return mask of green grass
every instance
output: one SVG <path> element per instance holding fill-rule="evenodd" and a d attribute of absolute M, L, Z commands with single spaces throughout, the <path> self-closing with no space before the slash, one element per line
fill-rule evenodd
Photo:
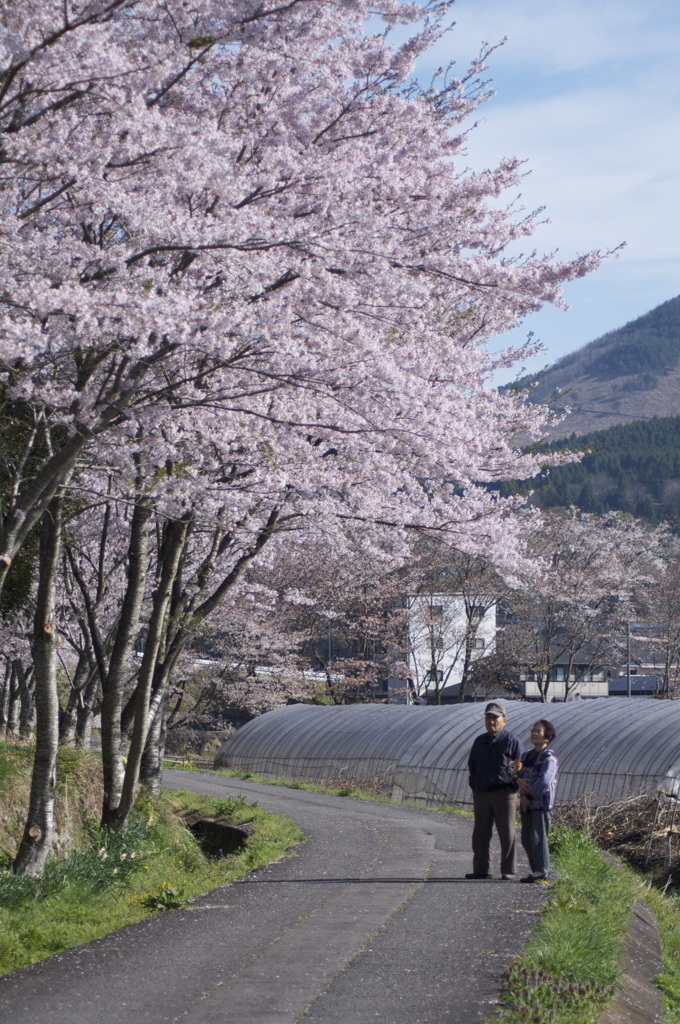
<path fill-rule="evenodd" d="M 654 911 L 659 927 L 662 950 L 663 971 L 657 979 L 657 984 L 662 991 L 664 1003 L 664 1024 L 680 1024 L 680 893 L 673 891 L 667 893 L 649 884 L 641 894 Z"/>
<path fill-rule="evenodd" d="M 199 768 L 189 762 L 178 764 L 164 761 L 164 768 L 174 770 L 188 770 L 220 775 L 240 780 L 293 789 L 310 791 L 339 796 L 391 804 L 391 798 L 354 786 L 336 787 L 306 782 L 281 779 L 275 779 L 233 769 L 217 768 Z M 405 802 L 401 806 L 430 810 L 445 813 L 472 817 L 474 812 L 456 806 L 448 807 L 442 806 L 425 808 L 421 805 Z"/>
<path fill-rule="evenodd" d="M 474 817 L 474 813 L 472 810 L 455 805 L 453 806 L 446 806 L 428 807 L 427 810 L 431 810 L 436 812 L 472 818 Z M 422 805 L 406 804 L 406 806 L 416 807 L 420 806 L 422 810 Z"/>
<path fill-rule="evenodd" d="M 583 835 L 558 827 L 554 834 L 554 860 L 561 876 L 552 887 L 537 935 L 524 953 L 516 959 L 504 978 L 506 989 L 501 1019 L 508 1024 L 554 1021 L 558 1024 L 586 1024 L 597 1020 L 619 975 L 619 960 L 621 944 L 633 902 L 638 898 L 644 899 L 653 910 L 661 937 L 663 971 L 655 980 L 664 997 L 664 1024 L 680 1024 L 680 890 L 669 886 L 667 877 L 655 881 L 626 865 L 606 863 L 595 845 Z"/>
<path fill-rule="evenodd" d="M 633 903 L 640 894 L 641 880 L 629 869 L 606 861 L 595 843 L 584 834 L 558 826 L 551 837 L 554 865 L 558 873 L 542 911 L 539 927 L 526 949 L 503 974 L 503 994 L 499 1010 L 500 1020 L 505 1024 L 594 1024 L 615 993 L 620 970 L 621 945 Z"/>
<path fill-rule="evenodd" d="M 25 967 L 45 957 L 102 936 L 159 911 L 189 904 L 194 898 L 281 858 L 289 847 L 305 839 L 293 821 L 270 813 L 242 799 L 214 799 L 182 791 L 171 794 L 164 792 L 158 806 L 141 805 L 125 834 L 107 832 L 94 825 L 87 829 L 68 858 L 52 858 L 40 883 L 11 873 L 7 861 L 0 872 L 0 974 Z M 194 809 L 211 816 L 227 817 L 233 824 L 253 823 L 253 832 L 240 852 L 218 860 L 205 855 L 178 815 Z"/>

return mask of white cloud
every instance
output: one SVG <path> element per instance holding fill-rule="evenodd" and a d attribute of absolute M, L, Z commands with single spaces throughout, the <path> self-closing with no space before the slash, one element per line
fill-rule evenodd
<path fill-rule="evenodd" d="M 548 310 L 526 321 L 548 344 L 550 360 L 629 320 L 680 292 L 680 205 L 677 198 L 680 173 L 680 85 L 677 72 L 680 6 L 675 0 L 597 0 L 572 0 L 569 4 L 541 0 L 458 0 L 454 9 L 457 28 L 421 59 L 418 70 L 422 77 L 454 55 L 461 71 L 485 41 L 492 43 L 507 35 L 508 43 L 492 55 L 489 72 L 498 95 L 478 112 L 479 127 L 469 137 L 467 163 L 475 170 L 494 165 L 500 157 L 516 155 L 526 160 L 527 175 L 522 186 L 522 205 L 529 210 L 543 205 L 551 223 L 539 228 L 533 240 L 541 251 L 558 251 L 565 258 L 592 248 L 607 249 L 627 241 L 620 260 L 610 263 L 591 278 L 571 285 L 566 293 L 573 310 L 566 314 Z"/>
<path fill-rule="evenodd" d="M 453 10 L 456 26 L 452 38 L 439 44 L 442 53 L 453 48 L 459 54 L 474 55 L 481 41 L 495 43 L 507 35 L 509 43 L 495 55 L 494 64 L 499 67 L 520 65 L 524 68 L 547 69 L 551 74 L 580 71 L 589 67 L 594 71 L 620 63 L 620 72 L 624 74 L 630 61 L 666 59 L 677 60 L 677 31 L 680 24 L 680 12 L 673 0 L 648 0 L 643 4 L 636 0 L 572 0 L 568 4 L 547 0 L 458 0 Z"/>

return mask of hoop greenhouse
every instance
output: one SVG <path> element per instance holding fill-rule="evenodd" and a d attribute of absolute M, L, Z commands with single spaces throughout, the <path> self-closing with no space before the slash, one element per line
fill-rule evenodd
<path fill-rule="evenodd" d="M 483 703 L 431 707 L 371 704 L 327 707 L 293 705 L 264 714 L 241 728 L 222 745 L 215 764 L 271 778 L 341 785 L 377 784 L 396 801 L 431 806 L 470 805 L 467 760 L 473 738 L 483 730 Z M 525 749 L 529 749 L 529 728 L 541 716 L 552 721 L 558 734 L 553 744 L 561 765 L 557 799 L 558 804 L 591 794 L 597 802 L 607 802 L 655 790 L 660 785 L 677 789 L 676 778 L 680 776 L 680 702 L 612 698 L 553 705 L 506 701 L 507 728 L 517 734 Z"/>

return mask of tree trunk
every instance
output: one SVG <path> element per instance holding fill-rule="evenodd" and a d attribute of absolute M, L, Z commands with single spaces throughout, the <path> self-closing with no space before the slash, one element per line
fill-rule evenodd
<path fill-rule="evenodd" d="M 102 825 L 112 825 L 116 823 L 123 786 L 124 774 L 121 748 L 122 742 L 121 717 L 124 688 L 138 628 L 146 581 L 148 554 L 148 526 L 151 513 L 150 503 L 145 499 L 138 499 L 132 518 L 130 544 L 128 556 L 128 581 L 122 605 L 118 627 L 106 678 L 102 682 L 102 724 L 101 728 L 104 783 Z"/>
<path fill-rule="evenodd" d="M 167 731 L 167 714 L 165 700 L 156 712 L 150 728 L 148 734 L 140 771 L 140 780 L 154 803 L 159 798 L 162 781 L 163 764 Z"/>
<path fill-rule="evenodd" d="M 59 563 L 61 536 L 61 495 L 56 496 L 44 515 L 40 546 L 40 572 L 34 620 L 33 645 L 33 656 L 37 718 L 36 749 L 32 775 L 28 817 L 21 842 L 14 863 L 14 870 L 18 873 L 41 878 L 52 844 L 54 831 L 54 804 L 58 742 L 59 705 L 57 690 L 57 635 L 55 623 L 55 580 Z"/>
<path fill-rule="evenodd" d="M 139 775 L 149 728 L 149 709 L 153 681 L 158 662 L 159 653 L 166 638 L 166 627 L 172 592 L 187 534 L 189 520 L 185 519 L 167 524 L 161 551 L 161 571 L 159 583 L 153 598 L 152 614 L 149 621 L 147 638 L 135 696 L 135 712 L 132 738 L 127 760 L 122 794 L 117 817 L 119 826 L 125 827 L 139 791 Z"/>
<path fill-rule="evenodd" d="M 8 704 L 7 723 L 7 734 L 13 737 L 17 735 L 19 727 L 20 707 L 20 690 L 18 670 L 19 661 L 15 659 L 12 664 L 12 671 L 10 681 Z"/>
<path fill-rule="evenodd" d="M 7 730 L 8 717 L 10 696 L 13 679 L 13 667 L 10 658 L 5 658 L 5 669 L 2 689 L 0 692 L 0 739 L 5 737 Z"/>
<path fill-rule="evenodd" d="M 89 750 L 91 745 L 91 733 L 97 698 L 100 692 L 100 679 L 98 673 L 94 671 L 85 689 L 81 703 L 78 707 L 76 725 L 76 746 L 82 749 Z"/>
<path fill-rule="evenodd" d="M 20 702 L 19 725 L 20 738 L 27 740 L 31 738 L 35 727 L 36 717 L 35 684 L 35 677 L 33 665 L 26 671 L 21 664 L 18 673 Z"/>
<path fill-rule="evenodd" d="M 472 646 L 476 632 L 473 635 L 467 634 L 465 640 L 465 650 L 458 697 L 458 702 L 463 703 L 466 694 L 468 690 L 473 668 Z"/>
<path fill-rule="evenodd" d="M 96 668 L 91 652 L 87 650 L 82 650 L 72 680 L 66 707 L 60 712 L 59 737 L 61 745 L 74 746 L 76 737 L 76 726 L 78 711 L 83 701 L 83 692 Z"/>

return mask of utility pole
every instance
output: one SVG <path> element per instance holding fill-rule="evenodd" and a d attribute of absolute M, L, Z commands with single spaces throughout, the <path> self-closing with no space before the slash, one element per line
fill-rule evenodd
<path fill-rule="evenodd" d="M 631 652 L 630 629 L 630 622 L 627 622 L 627 695 L 629 699 L 632 696 L 631 691 Z"/>

